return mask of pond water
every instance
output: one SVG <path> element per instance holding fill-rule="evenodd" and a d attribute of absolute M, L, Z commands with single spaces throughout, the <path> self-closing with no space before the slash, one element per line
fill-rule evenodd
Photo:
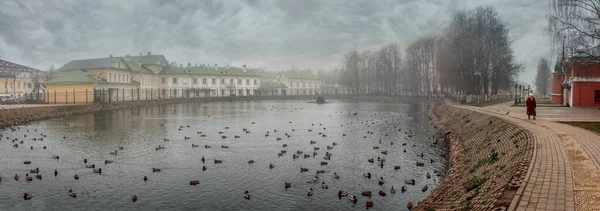
<path fill-rule="evenodd" d="M 377 102 L 340 100 L 332 103 L 318 104 L 301 101 L 271 101 L 194 103 L 104 111 L 43 121 L 20 126 L 17 131 L 3 130 L 0 145 L 0 210 L 271 210 L 363 210 L 368 199 L 375 203 L 374 210 L 406 210 L 407 201 L 417 202 L 424 199 L 441 181 L 433 172 L 447 168 L 447 161 L 439 155 L 447 152 L 446 142 L 432 145 L 434 135 L 439 136 L 426 115 L 430 102 Z M 25 181 L 25 174 L 38 167 L 43 180 Z M 339 199 L 336 193 L 341 190 L 358 195 L 358 201 L 355 205 L 345 197 Z M 403 194 L 400 190 L 406 179 L 415 179 L 416 185 L 407 185 L 408 191 Z M 97 174 L 83 162 L 84 159 L 102 169 L 102 174 Z M 311 158 L 292 158 L 298 149 Z M 317 170 L 325 170 L 316 183 L 312 182 Z M 373 197 L 360 196 L 361 191 L 373 191 Z M 386 160 L 382 169 L 377 164 L 377 156 Z M 31 200 L 23 200 L 24 192 L 34 194 Z M 69 188 L 78 193 L 76 198 L 68 197 Z M 243 196 L 247 189 L 252 198 L 246 201 Z M 398 192 L 392 195 L 388 189 L 393 185 Z M 372 179 L 365 178 L 362 172 L 371 172 Z M 332 153 L 330 160 L 323 160 L 326 152 Z M 314 188 L 314 195 L 306 196 L 309 188 Z M 198 185 L 189 185 L 190 180 L 200 180 Z M 285 181 L 293 184 L 288 190 L 284 188 Z M 387 196 L 377 195 L 378 190 L 386 191 Z M 424 167 L 416 167 L 416 161 L 424 162 Z M 385 182 L 381 187 L 377 182 L 381 176 Z M 139 198 L 134 204 L 131 199 L 135 193 Z M 424 193 L 421 189 L 425 184 L 430 188 Z M 328 185 L 328 189 L 320 188 L 323 181 Z M 313 158 L 314 147 L 321 147 Z M 16 173 L 21 177 L 17 182 L 13 178 Z M 431 172 L 431 179 L 426 179 L 426 172 Z M 104 160 L 113 160 L 113 164 L 105 164 Z M 301 167 L 308 168 L 308 172 L 300 172 Z M 152 172 L 152 168 L 161 168 L 160 172 Z M 222 164 L 215 164 L 214 159 L 222 160 Z M 282 156 L 278 155 L 281 150 L 288 150 Z M 375 158 L 375 163 L 366 162 L 370 158 Z M 395 164 L 402 167 L 398 170 L 394 169 Z M 155 150 L 160 145 L 166 149 Z M 334 178 L 334 172 L 339 175 L 339 179 Z M 23 161 L 32 161 L 26 166 Z M 76 173 L 80 180 L 73 179 Z"/>

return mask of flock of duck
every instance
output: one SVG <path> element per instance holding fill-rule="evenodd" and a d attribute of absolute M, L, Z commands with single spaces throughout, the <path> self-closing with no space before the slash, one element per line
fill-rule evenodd
<path fill-rule="evenodd" d="M 404 131 L 404 139 L 405 141 L 414 136 L 412 130 L 403 131 L 398 125 L 384 119 L 382 114 L 379 120 L 376 119 L 377 113 L 368 120 L 360 120 L 357 113 L 338 112 L 345 115 L 356 116 L 350 124 L 359 122 L 368 127 L 375 124 L 387 124 L 400 134 Z M 372 148 L 375 150 L 379 150 L 380 156 L 376 158 L 372 157 L 365 160 L 383 169 L 388 151 L 379 139 L 379 145 Z M 305 153 L 301 150 L 297 150 L 292 155 L 293 159 L 317 157 L 320 147 L 314 146 L 313 152 Z M 22 139 L 15 137 L 10 137 L 0 134 L 0 140 L 5 139 L 10 140 L 14 143 L 13 147 L 17 148 L 21 145 L 24 145 L 30 131 L 28 130 Z M 326 166 L 332 159 L 332 153 L 328 151 L 332 149 L 339 144 L 331 141 L 331 145 L 326 146 L 327 151 L 319 165 Z M 326 173 L 325 170 L 317 170 L 313 179 L 313 183 L 320 184 L 321 189 L 325 190 L 330 188 L 328 184 L 320 180 L 319 176 Z M 351 203 L 358 203 L 358 196 L 339 189 L 337 193 L 339 200 L 346 196 Z M 32 181 L 34 177 L 39 180 L 43 180 L 38 167 L 30 170 L 25 176 L 25 181 Z M 369 199 L 373 196 L 373 191 L 361 191 L 360 195 L 370 198 L 365 201 L 365 205 L 367 209 L 374 206 L 374 202 Z M 417 185 L 415 179 L 406 179 L 400 189 L 401 193 L 409 191 L 409 187 Z M 102 174 L 102 168 L 96 168 L 96 164 L 88 164 L 88 160 L 84 158 L 82 167 L 89 168 L 93 173 Z M 389 193 L 396 194 L 396 190 L 393 185 L 386 191 L 382 188 L 376 193 L 383 197 Z M 322 137 L 327 137 L 325 131 L 328 129 L 320 124 L 316 125 L 313 123 L 310 127 L 319 127 L 318 135 Z M 444 140 L 444 136 L 434 135 L 428 140 L 432 140 L 431 147 L 437 145 L 439 140 Z M 282 144 L 282 149 L 277 153 L 279 157 L 284 156 L 288 153 L 287 144 Z M 264 137 L 277 136 L 274 134 L 281 134 L 277 128 L 270 131 L 266 131 Z M 43 141 L 46 136 L 45 134 L 39 134 L 39 137 L 29 138 L 29 140 L 38 141 Z M 376 183 L 383 188 L 386 181 L 382 176 L 377 179 Z M 124 146 L 120 146 L 118 150 L 107 152 L 113 156 L 117 156 L 120 150 L 124 150 Z M 23 193 L 23 199 L 28 200 L 33 198 L 33 193 Z M 73 190 L 69 190 L 65 195 L 76 198 L 78 196 Z M 285 189 L 292 188 L 292 181 L 288 181 L 283 184 Z M 207 133 L 197 131 L 196 135 L 200 138 L 207 137 Z M 363 172 L 363 176 L 367 179 L 371 179 L 373 175 L 369 172 Z M 188 185 L 196 185 L 200 184 L 200 180 L 191 180 Z M 244 199 L 250 200 L 250 193 L 246 190 L 243 195 Z M 402 142 L 403 152 L 407 153 L 408 143 Z M 416 207 L 410 200 L 405 206 L 409 209 Z M 165 149 L 164 145 L 159 145 L 153 148 L 157 151 Z M 13 132 L 21 130 L 20 126 L 8 128 Z M 424 166 L 426 162 L 420 161 L 416 161 L 415 166 Z M 300 173 L 309 172 L 309 169 L 305 167 L 300 167 Z M 313 188 L 309 188 L 306 194 L 309 197 L 313 195 Z M 178 131 L 182 131 L 192 126 L 181 126 L 178 127 Z M 333 171 L 333 178 L 337 180 L 340 179 L 340 175 Z M 220 159 L 213 159 L 214 164 L 220 164 L 224 161 Z M 421 186 L 421 191 L 425 192 L 429 189 L 428 185 Z M 431 172 L 423 172 L 427 179 L 431 179 Z M 226 139 L 228 136 L 223 135 L 223 131 L 218 132 L 221 139 Z M 111 159 L 104 160 L 105 166 L 114 162 Z M 154 167 L 150 171 L 159 173 L 162 169 Z M 138 199 L 138 195 L 134 195 L 130 198 L 135 203 Z M 252 132 L 244 127 L 241 132 L 248 134 Z M 443 175 L 441 171 L 435 170 L 434 173 L 439 177 Z M 14 176 L 14 181 L 19 181 L 20 177 L 18 173 Z M 271 169 L 275 168 L 275 163 L 270 163 L 268 167 Z M 399 170 L 402 166 L 394 165 L 393 170 Z M 416 155 L 424 160 L 424 155 L 422 152 Z M 31 165 L 33 161 L 24 161 L 24 165 Z M 292 135 L 285 131 L 283 135 L 288 138 Z M 309 144 L 313 146 L 317 142 L 310 139 Z M 58 169 L 53 171 L 55 177 L 59 175 Z M 371 135 L 376 132 L 367 130 L 366 134 Z M 204 164 L 201 170 L 205 171 L 209 168 Z M 192 139 L 192 136 L 184 136 L 184 140 Z M 211 145 L 204 145 L 205 150 L 211 148 Z M 79 177 L 76 173 L 73 178 L 79 181 Z M 199 147 L 199 144 L 192 144 L 192 148 Z M 53 159 L 60 159 L 59 155 L 54 155 Z M 253 164 L 255 160 L 249 160 L 247 164 Z M 219 146 L 224 149 L 230 148 L 225 145 Z M 202 156 L 201 161 L 205 164 L 206 159 Z M 146 181 L 150 178 L 144 176 L 142 181 Z M 164 137 L 163 142 L 169 142 L 169 139 Z M 427 160 L 432 163 L 436 160 L 431 158 Z M 275 140 L 280 141 L 283 137 L 276 137 Z M 394 145 L 394 141 L 390 141 L 389 146 Z M 308 129 L 308 133 L 313 132 L 314 129 Z M 445 158 L 447 154 L 442 154 L 439 156 Z M 235 134 L 234 138 L 241 138 Z M 36 174 L 32 177 L 28 173 Z M 383 135 L 388 137 L 388 132 Z M 226 131 L 230 127 L 224 127 Z M 361 138 L 367 139 L 366 135 Z M 396 140 L 401 140 L 401 138 L 396 138 Z M 43 149 L 48 148 L 43 145 Z M 256 124 L 255 121 L 250 124 Z M 33 146 L 29 147 L 33 150 Z M 290 131 L 297 131 L 293 129 Z"/>

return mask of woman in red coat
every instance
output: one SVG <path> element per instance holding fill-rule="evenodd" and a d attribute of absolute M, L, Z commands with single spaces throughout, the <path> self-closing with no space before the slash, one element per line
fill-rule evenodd
<path fill-rule="evenodd" d="M 528 118 L 529 119 L 530 119 L 532 115 L 534 120 L 536 119 L 536 102 L 534 97 L 533 94 L 529 94 L 529 96 L 526 101 L 527 112 Z"/>

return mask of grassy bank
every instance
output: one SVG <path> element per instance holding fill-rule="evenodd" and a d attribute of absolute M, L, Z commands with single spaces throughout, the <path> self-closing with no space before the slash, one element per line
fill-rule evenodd
<path fill-rule="evenodd" d="M 582 128 L 598 133 L 600 133 L 600 122 L 560 122 L 566 124 Z"/>

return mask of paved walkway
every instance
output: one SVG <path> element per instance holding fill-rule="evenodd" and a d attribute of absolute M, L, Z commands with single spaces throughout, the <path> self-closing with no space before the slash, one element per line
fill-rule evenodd
<path fill-rule="evenodd" d="M 524 107 L 510 107 L 510 102 L 481 108 L 459 105 L 455 106 L 489 114 L 519 125 L 531 131 L 534 136 L 535 144 L 534 156 L 525 180 L 513 201 L 511 209 L 522 210 L 600 210 L 600 135 L 581 128 L 555 122 L 556 121 L 600 121 L 600 110 L 592 109 L 552 108 L 543 108 L 538 110 L 539 118 L 535 120 L 527 120 Z"/>

